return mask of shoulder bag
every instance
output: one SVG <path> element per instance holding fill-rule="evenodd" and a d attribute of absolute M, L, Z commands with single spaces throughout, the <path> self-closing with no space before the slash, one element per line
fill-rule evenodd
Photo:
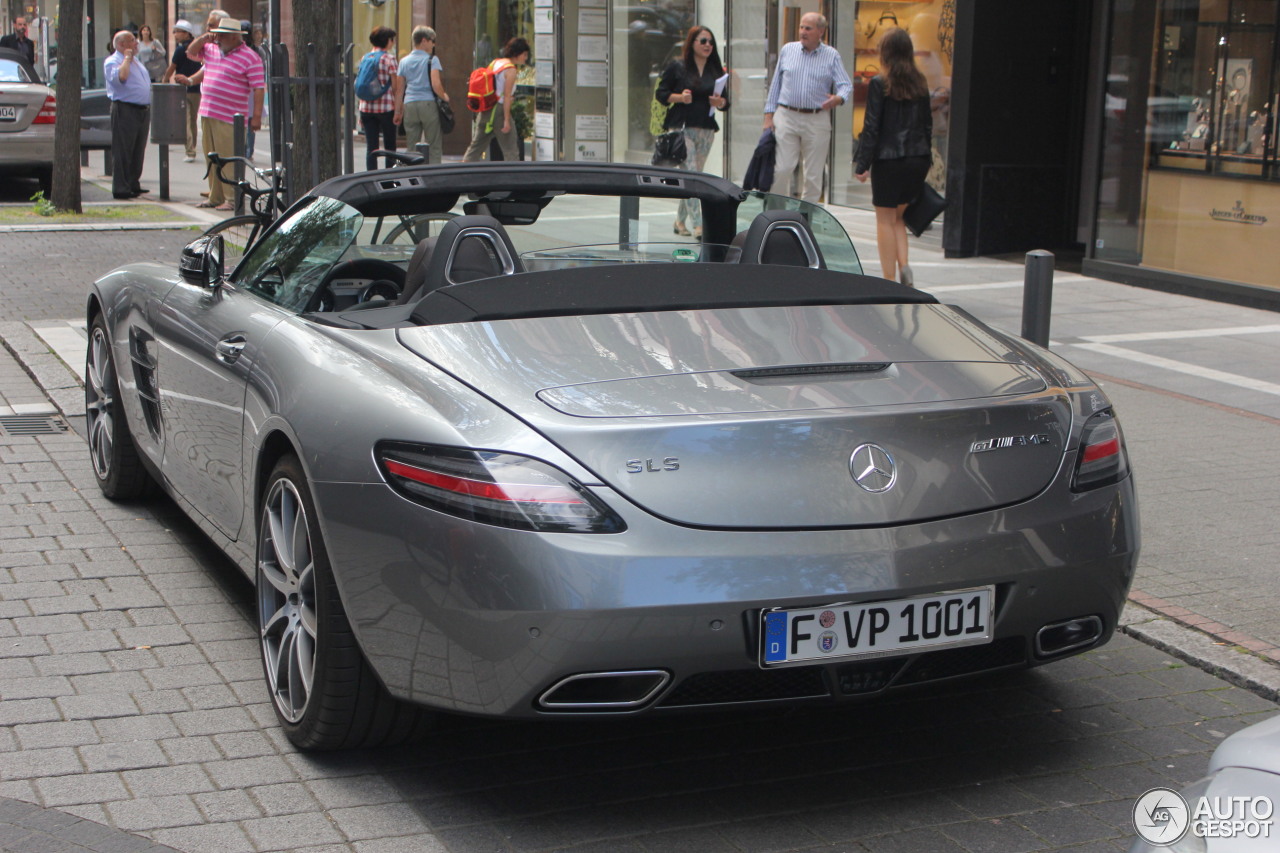
<path fill-rule="evenodd" d="M 432 76 L 435 54 L 430 55 L 428 70 L 428 81 L 436 101 L 440 126 L 442 134 L 448 134 L 454 130 L 456 123 L 456 119 L 450 104 L 442 100 L 435 91 Z"/>
<path fill-rule="evenodd" d="M 651 164 L 661 166 L 678 166 L 684 163 L 688 155 L 684 124 L 680 128 L 658 132 L 655 136 L 654 152 L 651 159 Z M 664 125 L 666 116 L 670 111 L 671 104 L 667 104 L 663 115 Z M 675 63 L 674 61 L 663 74 L 664 79 Z"/>

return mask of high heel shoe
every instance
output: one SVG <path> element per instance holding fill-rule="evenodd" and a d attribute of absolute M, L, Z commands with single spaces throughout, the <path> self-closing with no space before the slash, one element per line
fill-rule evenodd
<path fill-rule="evenodd" d="M 913 287 L 914 285 L 913 273 L 910 267 L 906 265 L 902 265 L 899 270 L 899 282 L 908 287 Z"/>
<path fill-rule="evenodd" d="M 682 236 L 691 236 L 691 233 L 685 225 L 680 222 L 676 222 L 673 226 L 673 233 Z"/>

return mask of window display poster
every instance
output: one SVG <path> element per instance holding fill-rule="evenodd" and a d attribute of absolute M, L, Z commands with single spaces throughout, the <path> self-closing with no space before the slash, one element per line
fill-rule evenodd
<path fill-rule="evenodd" d="M 553 86 L 555 79 L 555 63 L 548 60 L 544 60 L 537 63 L 535 67 L 535 85 L 540 86 Z"/>
<path fill-rule="evenodd" d="M 603 162 L 608 159 L 607 146 L 606 142 L 580 140 L 576 143 L 575 150 L 575 160 L 579 161 L 598 162 Z"/>
<path fill-rule="evenodd" d="M 535 139 L 535 160 L 543 162 L 555 161 L 555 143 L 553 139 L 547 139 L 539 137 Z"/>
<path fill-rule="evenodd" d="M 534 30 L 535 34 L 555 34 L 555 28 L 554 9 L 551 7 L 541 7 L 533 9 L 533 16 Z"/>
<path fill-rule="evenodd" d="M 555 56 L 555 38 L 554 34 L 535 34 L 534 41 L 534 55 L 537 60 L 539 65 L 545 60 L 553 59 Z"/>
<path fill-rule="evenodd" d="M 605 88 L 608 84 L 608 64 L 604 62 L 581 62 L 577 62 L 577 86 L 584 87 Z"/>
<path fill-rule="evenodd" d="M 554 138 L 555 134 L 555 118 L 553 114 L 548 112 L 536 112 L 534 121 L 535 137 Z"/>
<path fill-rule="evenodd" d="M 586 140 L 608 140 L 608 115 L 600 115 L 580 114 L 575 117 L 575 136 L 579 141 Z"/>
<path fill-rule="evenodd" d="M 578 34 L 603 35 L 608 34 L 607 23 L 607 11 L 604 9 L 580 8 L 578 15 Z"/>
<path fill-rule="evenodd" d="M 608 38 L 604 36 L 589 35 L 585 36 L 580 35 L 577 40 L 578 46 L 578 56 L 579 60 L 604 61 L 608 59 Z"/>

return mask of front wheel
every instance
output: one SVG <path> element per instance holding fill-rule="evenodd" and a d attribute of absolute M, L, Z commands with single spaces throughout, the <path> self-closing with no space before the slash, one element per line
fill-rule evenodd
<path fill-rule="evenodd" d="M 125 500 L 139 498 L 149 493 L 153 482 L 143 465 L 127 423 L 120 397 L 118 377 L 105 320 L 100 314 L 92 322 L 86 356 L 85 383 L 85 403 L 87 436 L 92 467 L 102 493 L 108 498 Z"/>
<path fill-rule="evenodd" d="M 416 736 L 429 720 L 427 712 L 394 699 L 377 680 L 358 647 L 331 570 L 306 477 L 296 456 L 286 456 L 278 462 L 268 481 L 258 529 L 256 595 L 264 674 L 278 719 L 288 739 L 300 749 L 327 750 L 388 745 Z"/>

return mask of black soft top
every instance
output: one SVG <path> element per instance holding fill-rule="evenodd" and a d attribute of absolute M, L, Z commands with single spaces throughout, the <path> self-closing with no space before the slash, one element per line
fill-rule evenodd
<path fill-rule="evenodd" d="M 544 317 L 724 308 L 864 304 L 926 304 L 938 302 L 932 295 L 881 278 L 834 271 L 775 265 L 706 263 L 650 263 L 540 271 L 488 278 L 439 288 L 406 305 L 313 316 L 316 320 L 350 328 L 387 328 Z"/>

